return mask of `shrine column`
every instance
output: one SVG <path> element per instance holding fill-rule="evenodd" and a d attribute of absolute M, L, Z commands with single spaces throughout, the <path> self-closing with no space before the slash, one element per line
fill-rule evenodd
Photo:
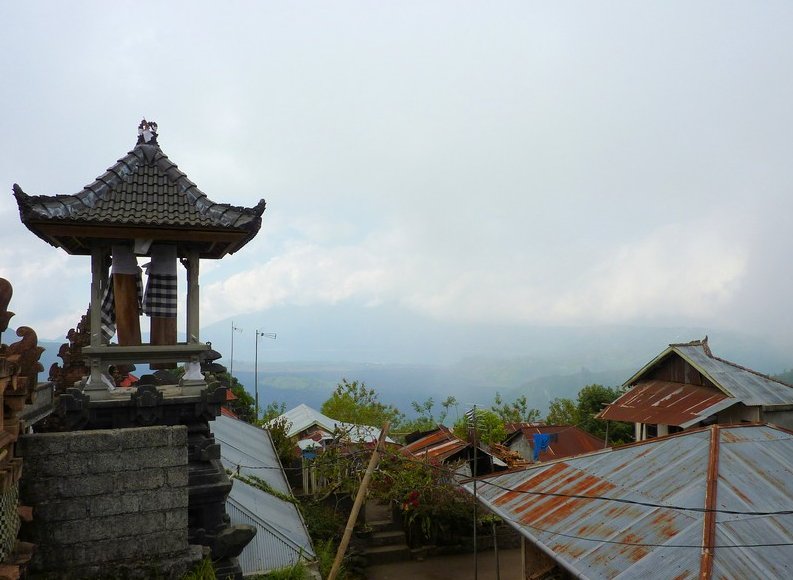
<path fill-rule="evenodd" d="M 95 347 L 102 345 L 101 316 L 102 289 L 101 284 L 104 277 L 104 250 L 100 247 L 93 247 L 91 253 L 91 272 L 90 319 L 91 334 L 90 335 L 90 346 Z"/>
<path fill-rule="evenodd" d="M 187 251 L 187 276 L 188 280 L 187 287 L 187 314 L 186 318 L 187 330 L 187 343 L 196 343 L 200 342 L 199 335 L 199 273 L 199 258 L 197 250 L 191 249 Z"/>

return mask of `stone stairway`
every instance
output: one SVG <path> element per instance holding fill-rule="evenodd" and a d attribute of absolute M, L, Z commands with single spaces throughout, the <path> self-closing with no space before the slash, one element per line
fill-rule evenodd
<path fill-rule="evenodd" d="M 411 552 L 407 544 L 405 535 L 399 522 L 393 522 L 390 506 L 379 504 L 371 500 L 366 503 L 366 524 L 371 528 L 372 532 L 370 536 L 361 540 L 364 545 L 363 553 L 369 566 L 388 563 L 411 560 Z"/>

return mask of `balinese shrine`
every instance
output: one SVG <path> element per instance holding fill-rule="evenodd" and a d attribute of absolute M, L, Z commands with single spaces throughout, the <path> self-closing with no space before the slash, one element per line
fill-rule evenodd
<path fill-rule="evenodd" d="M 28 195 L 16 183 L 13 188 L 23 224 L 40 239 L 72 255 L 90 257 L 90 304 L 88 313 L 71 333 L 70 369 L 78 365 L 65 386 L 56 395 L 52 422 L 61 431 L 140 428 L 150 426 L 186 426 L 189 481 L 188 542 L 210 549 L 219 577 L 240 576 L 236 556 L 256 531 L 229 525 L 224 503 L 231 484 L 219 461 L 219 448 L 212 436 L 208 422 L 217 416 L 226 395 L 225 388 L 210 383 L 202 370 L 220 356 L 200 336 L 200 260 L 218 260 L 241 249 L 259 233 L 265 200 L 250 208 L 211 201 L 160 149 L 156 122 L 141 121 L 135 147 L 95 180 L 74 194 Z M 131 386 L 124 380 L 133 368 L 140 379 Z M 183 373 L 161 372 L 182 365 Z M 177 321 L 184 319 L 181 333 Z"/>

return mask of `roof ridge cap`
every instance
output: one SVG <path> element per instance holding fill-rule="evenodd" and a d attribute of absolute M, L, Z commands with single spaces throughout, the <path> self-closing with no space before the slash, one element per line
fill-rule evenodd
<path fill-rule="evenodd" d="M 769 375 L 744 366 L 725 359 L 719 357 L 711 354 L 711 358 L 739 369 L 753 374 L 774 382 L 781 384 L 788 387 L 793 388 L 793 385 L 780 380 L 773 377 Z"/>

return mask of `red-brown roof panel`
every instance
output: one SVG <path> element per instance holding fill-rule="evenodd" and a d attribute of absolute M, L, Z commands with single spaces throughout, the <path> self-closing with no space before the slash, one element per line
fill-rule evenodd
<path fill-rule="evenodd" d="M 657 380 L 643 381 L 625 393 L 597 416 L 602 419 L 678 426 L 686 424 L 702 416 L 703 412 L 714 405 L 731 398 L 715 388 Z"/>

